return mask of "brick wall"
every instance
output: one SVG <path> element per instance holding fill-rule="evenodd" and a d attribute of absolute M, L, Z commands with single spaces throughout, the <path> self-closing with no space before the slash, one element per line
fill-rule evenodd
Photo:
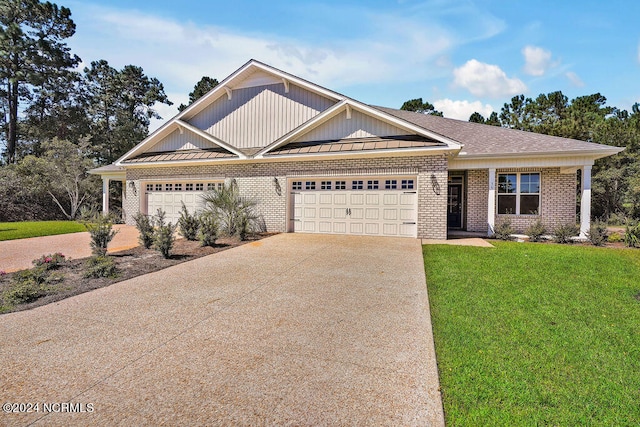
<path fill-rule="evenodd" d="M 559 168 L 546 168 L 541 170 L 532 168 L 519 169 L 498 169 L 496 173 L 513 172 L 541 172 L 541 204 L 540 215 L 496 215 L 496 222 L 503 218 L 509 218 L 517 233 L 524 233 L 529 226 L 540 217 L 549 231 L 561 223 L 576 223 L 576 173 L 561 174 Z M 468 175 L 468 192 L 467 231 L 487 232 L 487 227 L 488 171 L 489 170 L 469 170 Z"/>
<path fill-rule="evenodd" d="M 287 231 L 286 217 L 287 199 L 287 176 L 301 172 L 320 173 L 331 171 L 340 171 L 344 173 L 374 174 L 398 170 L 416 170 L 418 183 L 418 237 L 442 239 L 446 238 L 447 158 L 443 155 L 436 156 L 406 157 L 307 161 L 303 162 L 244 163 L 198 166 L 127 169 L 127 181 L 135 184 L 135 190 L 128 183 L 124 209 L 128 223 L 132 223 L 133 217 L 140 209 L 144 192 L 141 185 L 146 179 L 213 179 L 218 178 L 235 179 L 242 194 L 254 197 L 259 200 L 258 208 L 263 217 L 268 230 L 282 232 Z"/>

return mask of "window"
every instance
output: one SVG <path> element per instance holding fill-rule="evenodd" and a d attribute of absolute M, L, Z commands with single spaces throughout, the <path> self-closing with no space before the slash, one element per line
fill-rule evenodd
<path fill-rule="evenodd" d="M 397 189 L 397 180 L 386 180 L 385 183 L 385 189 Z"/>
<path fill-rule="evenodd" d="M 146 191 L 153 191 L 153 184 L 146 184 Z"/>
<path fill-rule="evenodd" d="M 379 186 L 379 181 L 377 180 L 369 180 L 367 185 L 367 189 L 370 190 L 377 190 Z"/>
<path fill-rule="evenodd" d="M 321 181 L 321 190 L 331 190 L 332 188 L 332 182 L 330 181 Z"/>
<path fill-rule="evenodd" d="M 182 184 L 180 183 L 176 183 L 175 186 L 175 191 L 182 191 Z"/>
<path fill-rule="evenodd" d="M 216 189 L 215 184 L 216 183 L 207 183 L 207 191 L 212 191 Z"/>
<path fill-rule="evenodd" d="M 193 183 L 188 183 L 186 184 L 185 185 L 185 191 L 193 191 Z"/>
<path fill-rule="evenodd" d="M 308 190 L 314 190 L 316 189 L 316 185 L 315 181 L 306 181 L 305 185 L 305 189 Z"/>
<path fill-rule="evenodd" d="M 196 183 L 195 186 L 196 191 L 203 191 L 203 183 Z"/>
<path fill-rule="evenodd" d="M 165 185 L 165 191 L 173 191 L 173 184 L 168 184 L 170 183 L 166 184 Z"/>
<path fill-rule="evenodd" d="M 404 189 L 414 189 L 414 180 L 412 179 L 408 179 L 410 180 L 402 180 L 401 183 L 401 188 Z"/>
<path fill-rule="evenodd" d="M 219 182 L 218 184 L 217 182 L 217 189 L 220 190 L 224 189 L 224 184 L 223 182 Z"/>
<path fill-rule="evenodd" d="M 293 181 L 292 184 L 292 190 L 302 190 L 302 182 L 300 181 Z"/>
<path fill-rule="evenodd" d="M 508 174 L 498 174 L 498 214 L 534 215 L 539 212 L 540 202 L 540 173 L 510 173 Z"/>
<path fill-rule="evenodd" d="M 352 181 L 351 184 L 351 189 L 354 190 L 359 190 L 363 189 L 363 181 L 359 180 L 361 181 Z"/>
<path fill-rule="evenodd" d="M 346 181 L 336 181 L 335 184 L 335 189 L 338 190 L 345 190 L 346 188 Z"/>
<path fill-rule="evenodd" d="M 162 184 L 155 184 L 155 191 L 162 191 Z"/>

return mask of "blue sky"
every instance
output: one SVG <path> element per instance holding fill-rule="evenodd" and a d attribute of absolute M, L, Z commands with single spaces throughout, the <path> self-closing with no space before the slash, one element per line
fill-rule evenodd
<path fill-rule="evenodd" d="M 570 98 L 599 92 L 608 98 L 608 104 L 626 109 L 640 100 L 640 2 L 615 0 L 467 1 L 430 0 L 362 1 L 199 1 L 63 0 L 56 3 L 69 7 L 77 27 L 76 35 L 67 43 L 85 63 L 104 58 L 117 69 L 129 64 L 141 66 L 147 75 L 156 77 L 164 84 L 166 93 L 175 105 L 158 107 L 165 120 L 175 115 L 177 105 L 186 102 L 195 83 L 204 75 L 221 80 L 250 59 L 254 58 L 369 104 L 399 108 L 405 100 L 420 97 L 431 102 L 448 117 L 466 120 L 474 110 L 488 116 L 492 110 L 497 111 L 513 96 L 521 93 L 534 98 L 539 94 L 560 90 Z"/>

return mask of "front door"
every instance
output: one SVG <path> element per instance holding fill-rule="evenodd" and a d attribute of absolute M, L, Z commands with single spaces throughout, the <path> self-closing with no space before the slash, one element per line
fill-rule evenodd
<path fill-rule="evenodd" d="M 462 202 L 463 198 L 462 189 L 462 184 L 448 184 L 448 194 L 447 217 L 447 227 L 449 228 L 458 229 L 462 228 Z"/>

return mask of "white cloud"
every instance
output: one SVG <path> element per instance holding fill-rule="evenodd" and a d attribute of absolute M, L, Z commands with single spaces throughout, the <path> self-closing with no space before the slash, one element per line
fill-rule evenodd
<path fill-rule="evenodd" d="M 551 52 L 540 47 L 531 46 L 527 46 L 521 50 L 525 59 L 524 72 L 530 75 L 537 76 L 543 76 L 551 64 L 551 60 L 552 56 Z"/>
<path fill-rule="evenodd" d="M 483 104 L 479 101 L 470 102 L 466 100 L 459 100 L 455 101 L 450 99 L 445 98 L 433 102 L 433 104 L 437 110 L 442 111 L 445 117 L 462 120 L 468 120 L 471 115 L 475 112 L 482 114 L 486 119 L 495 109 L 489 104 Z"/>
<path fill-rule="evenodd" d="M 509 78 L 503 70 L 496 65 L 488 64 L 473 59 L 468 61 L 461 67 L 454 69 L 454 85 L 465 88 L 475 96 L 482 97 L 486 96 L 494 98 L 500 98 L 506 96 L 511 96 L 522 93 L 527 91 L 527 86 L 520 80 L 516 78 Z"/>
<path fill-rule="evenodd" d="M 582 87 L 585 85 L 583 81 L 581 79 L 575 72 L 570 71 L 565 73 L 565 75 L 575 87 Z"/>

